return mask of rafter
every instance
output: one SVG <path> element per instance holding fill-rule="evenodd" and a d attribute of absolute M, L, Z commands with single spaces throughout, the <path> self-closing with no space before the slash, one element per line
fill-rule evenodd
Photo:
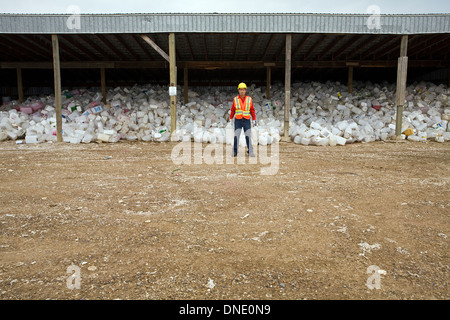
<path fill-rule="evenodd" d="M 309 51 L 308 51 L 304 57 L 304 60 L 307 60 L 309 57 L 320 44 L 322 40 L 327 36 L 324 35 L 319 35 L 315 43 L 311 46 Z"/>

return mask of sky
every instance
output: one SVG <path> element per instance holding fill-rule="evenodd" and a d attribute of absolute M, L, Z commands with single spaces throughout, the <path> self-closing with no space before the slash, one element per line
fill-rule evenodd
<path fill-rule="evenodd" d="M 320 1 L 304 0 L 226 0 L 219 1 L 209 0 L 170 0 L 166 1 L 144 0 L 109 1 L 103 0 L 63 0 L 59 1 L 41 0 L 0 0 L 0 13 L 25 13 L 29 14 L 58 13 L 91 13 L 97 14 L 120 13 L 210 13 L 214 12 L 221 13 L 350 13 L 374 13 L 373 8 L 378 8 L 380 14 L 414 14 L 437 13 L 450 13 L 450 0 L 411 0 L 407 1 L 383 0 L 356 1 L 334 0 L 324 0 Z"/>

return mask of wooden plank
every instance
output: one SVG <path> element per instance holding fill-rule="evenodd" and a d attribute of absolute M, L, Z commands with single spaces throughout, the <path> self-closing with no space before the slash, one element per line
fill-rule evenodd
<path fill-rule="evenodd" d="M 284 134 L 283 141 L 290 142 L 289 131 L 290 106 L 291 84 L 291 62 L 292 40 L 292 34 L 286 34 L 286 38 L 285 65 L 285 98 L 284 121 Z"/>
<path fill-rule="evenodd" d="M 63 142 L 62 133 L 62 119 L 61 108 L 62 104 L 61 93 L 61 82 L 60 65 L 59 48 L 58 35 L 53 34 L 52 37 L 53 62 L 54 74 L 54 80 L 55 100 L 56 122 L 57 142 Z"/>
<path fill-rule="evenodd" d="M 170 86 L 172 87 L 176 87 L 177 85 L 177 76 L 176 57 L 175 38 L 175 34 L 170 32 L 169 37 L 169 54 L 170 60 L 169 58 L 170 66 Z M 174 133 L 176 129 L 176 96 L 171 95 L 173 96 L 170 96 L 171 118 L 171 133 Z"/>
<path fill-rule="evenodd" d="M 188 68 L 186 67 L 185 66 L 183 75 L 184 77 L 184 84 L 183 82 L 184 88 L 184 104 L 185 104 L 189 103 L 188 98 Z"/>
<path fill-rule="evenodd" d="M 60 63 L 60 69 L 97 69 L 102 68 L 109 69 L 113 68 L 120 69 L 162 69 L 169 68 L 169 63 L 165 61 L 105 61 L 101 62 L 91 61 L 68 61 Z M 268 63 L 261 61 L 178 61 L 177 65 L 182 68 L 187 67 L 190 69 L 261 69 L 271 66 L 273 68 L 285 68 L 285 62 L 276 62 Z M 349 62 L 344 60 L 337 61 L 292 61 L 291 68 L 346 68 L 350 66 L 368 68 L 397 68 L 398 60 L 365 60 Z M 53 63 L 46 61 L 38 62 L 26 61 L 24 62 L 0 62 L 0 69 L 14 69 L 18 68 L 27 69 L 53 69 Z M 408 60 L 409 67 L 433 67 L 446 68 L 450 67 L 450 60 Z"/>
<path fill-rule="evenodd" d="M 400 56 L 400 57 L 404 57 L 407 56 L 407 49 L 408 41 L 408 37 L 407 35 L 403 35 L 401 39 Z"/>
<path fill-rule="evenodd" d="M 145 35 L 141 35 L 141 38 L 149 44 L 156 51 L 167 61 L 170 63 L 170 59 L 169 55 L 168 55 L 153 41 L 147 36 Z"/>
<path fill-rule="evenodd" d="M 408 57 L 404 56 L 398 58 L 397 80 L 396 101 L 396 105 L 404 105 L 406 94 L 407 69 L 408 67 Z"/>
<path fill-rule="evenodd" d="M 261 61 L 188 61 L 179 64 L 190 69 L 232 69 L 255 68 L 263 68 L 265 64 Z"/>
<path fill-rule="evenodd" d="M 397 109 L 395 134 L 399 140 L 402 131 L 403 109 L 405 102 L 406 91 L 407 73 L 408 63 L 407 50 L 408 36 L 404 34 L 401 39 L 400 53 L 400 57 L 398 59 L 397 79 L 396 92 L 396 103 Z"/>

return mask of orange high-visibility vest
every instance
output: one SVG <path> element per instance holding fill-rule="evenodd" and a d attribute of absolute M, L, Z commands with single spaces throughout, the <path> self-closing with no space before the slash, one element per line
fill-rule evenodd
<path fill-rule="evenodd" d="M 243 107 L 241 106 L 241 102 L 238 95 L 234 98 L 235 106 L 235 115 L 236 119 L 240 119 L 244 118 L 246 119 L 250 119 L 250 112 L 251 100 L 252 102 L 251 97 L 246 96 L 245 102 Z"/>

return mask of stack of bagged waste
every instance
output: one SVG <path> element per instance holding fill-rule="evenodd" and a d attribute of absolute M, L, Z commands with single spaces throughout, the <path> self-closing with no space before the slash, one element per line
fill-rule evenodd
<path fill-rule="evenodd" d="M 355 142 L 367 142 L 389 139 L 395 135 L 396 109 L 395 104 L 395 85 L 355 82 L 353 94 L 348 93 L 346 86 L 336 82 L 293 83 L 291 90 L 289 136 L 294 143 L 306 145 L 343 145 Z M 102 103 L 102 95 L 97 92 L 81 89 L 62 92 L 62 106 L 63 138 L 65 142 L 74 143 L 133 141 L 171 141 L 171 112 L 169 104 L 170 99 L 167 87 L 144 85 L 131 87 L 110 89 L 107 93 L 106 104 Z M 237 93 L 235 89 L 197 88 L 188 90 L 189 103 L 184 104 L 184 90 L 179 86 L 177 100 L 177 129 L 174 136 L 176 141 L 192 141 L 208 143 L 233 143 L 232 123 L 228 120 L 233 98 Z M 437 86 L 431 83 L 419 83 L 407 87 L 407 94 L 403 114 L 403 137 L 413 141 L 433 140 L 442 142 L 450 140 L 448 125 L 450 114 L 448 99 L 450 89 L 443 85 Z M 27 143 L 37 143 L 56 140 L 56 114 L 53 96 L 29 97 L 22 105 L 16 101 L 6 101 L 0 108 L 0 140 L 23 140 Z M 246 93 L 253 98 L 258 124 L 252 131 L 252 140 L 254 144 L 266 145 L 280 140 L 284 130 L 284 86 L 276 83 L 272 87 L 270 100 L 266 98 L 264 89 L 250 85 Z M 242 134 L 240 144 L 245 145 L 245 139 Z"/>

